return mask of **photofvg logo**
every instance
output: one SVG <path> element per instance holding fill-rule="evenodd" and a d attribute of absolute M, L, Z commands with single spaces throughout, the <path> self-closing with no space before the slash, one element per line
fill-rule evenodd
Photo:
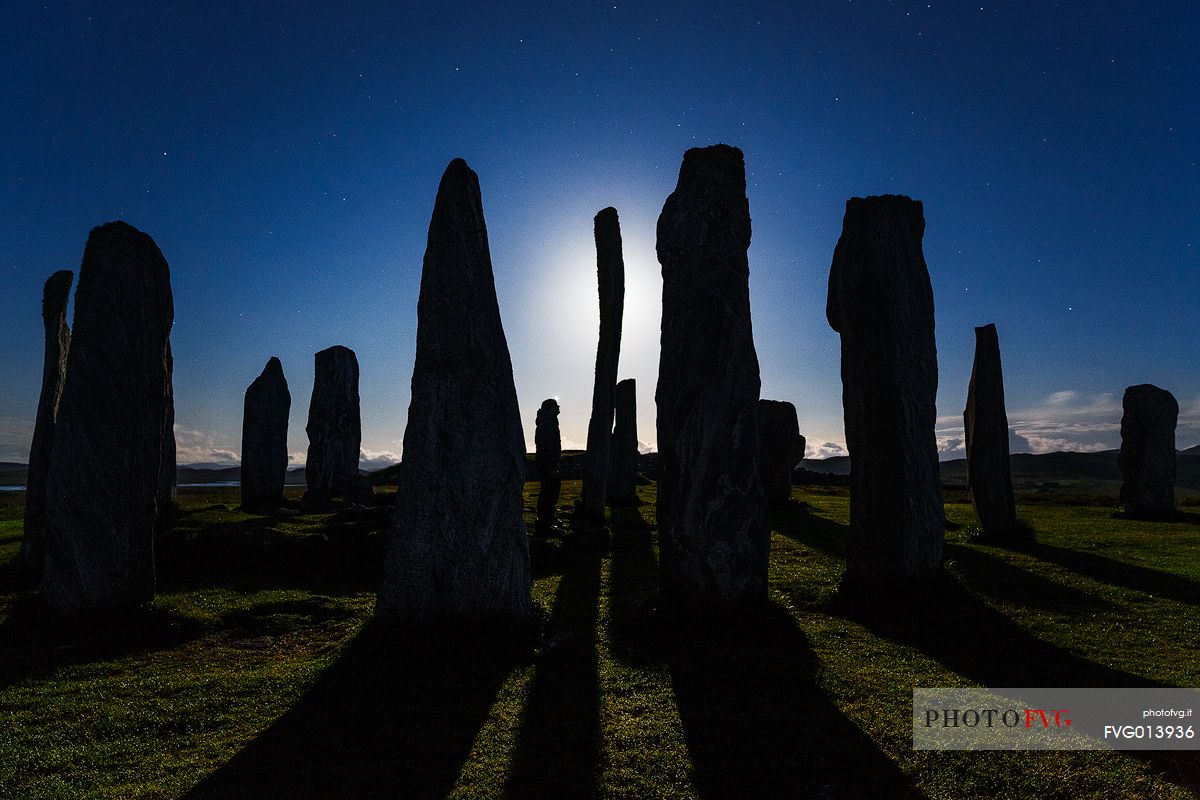
<path fill-rule="evenodd" d="M 1188 750 L 1200 749 L 1192 716 L 1200 705 L 1200 689 L 1004 688 L 918 688 L 913 691 L 913 749 L 984 750 L 1065 749 Z"/>

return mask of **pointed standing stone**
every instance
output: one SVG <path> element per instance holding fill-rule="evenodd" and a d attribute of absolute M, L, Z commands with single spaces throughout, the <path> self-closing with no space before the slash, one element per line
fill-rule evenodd
<path fill-rule="evenodd" d="M 163 458 L 163 434 L 169 402 L 168 338 L 174 315 L 168 265 L 151 237 L 120 221 L 91 230 L 80 269 L 66 379 L 59 406 L 47 485 L 47 537 L 41 588 L 48 605 L 59 610 L 94 610 L 133 607 L 153 600 L 155 584 L 153 540 Z"/>
<path fill-rule="evenodd" d="M 636 415 L 636 380 L 631 378 L 617 382 L 615 396 L 615 424 L 611 448 L 611 468 L 608 489 L 609 503 L 613 506 L 628 506 L 637 504 L 638 445 Z"/>
<path fill-rule="evenodd" d="M 412 621 L 454 615 L 475 619 L 528 616 L 531 606 L 528 537 L 523 517 L 525 446 L 509 354 L 498 307 L 478 179 L 463 160 L 451 161 L 440 182 L 428 234 L 418 307 L 417 347 L 392 534 L 377 606 L 380 613 Z"/>
<path fill-rule="evenodd" d="M 1011 477 L 1008 428 L 998 336 L 994 323 L 975 328 L 976 344 L 973 368 L 969 385 L 967 404 L 964 411 L 965 441 L 969 488 L 980 528 L 986 536 L 1001 539 L 1012 539 L 1020 533 L 1017 523 Z"/>
<path fill-rule="evenodd" d="M 609 207 L 599 212 L 594 219 L 594 235 L 596 243 L 600 322 L 591 413 L 588 430 L 580 508 L 585 517 L 594 520 L 604 520 L 614 411 L 614 397 L 622 328 L 624 291 L 624 269 L 619 221 L 616 209 Z"/>
<path fill-rule="evenodd" d="M 1174 493 L 1176 470 L 1175 432 L 1178 416 L 1178 404 L 1171 392 L 1149 384 L 1127 387 L 1123 397 L 1123 415 L 1121 423 L 1122 442 L 1118 460 L 1123 482 L 1120 492 L 1120 501 L 1131 515 L 1150 518 L 1171 516 L 1176 512 Z"/>
<path fill-rule="evenodd" d="M 271 357 L 261 373 L 245 391 L 240 476 L 241 505 L 247 509 L 278 506 L 284 501 L 283 493 L 288 462 L 287 437 L 291 398 L 280 360 L 276 357 Z"/>
<path fill-rule="evenodd" d="M 760 470 L 764 489 L 769 503 L 786 503 L 791 498 L 792 472 L 804 456 L 805 439 L 799 432 L 797 413 L 794 405 L 790 402 L 761 399 L 759 403 Z"/>
<path fill-rule="evenodd" d="M 316 353 L 314 382 L 306 430 L 310 443 L 307 454 L 305 475 L 308 489 L 327 498 L 344 496 L 349 483 L 358 477 L 361 437 L 359 386 L 359 367 L 354 351 L 338 344 Z"/>
<path fill-rule="evenodd" d="M 932 289 L 921 245 L 924 230 L 923 205 L 906 197 L 889 195 L 849 199 L 831 267 L 827 307 L 827 321 L 841 336 L 841 369 L 846 436 L 851 463 L 851 521 L 843 590 L 884 599 L 892 589 L 913 588 L 942 569 L 944 519 L 935 434 L 937 370 Z"/>
<path fill-rule="evenodd" d="M 173 429 L 175 418 L 173 399 L 173 356 L 169 339 L 165 351 L 165 359 L 167 374 L 167 402 L 162 435 L 162 458 L 156 502 L 157 506 L 157 524 L 160 530 L 173 522 L 177 508 L 177 476 L 176 443 Z"/>
<path fill-rule="evenodd" d="M 538 535 L 548 535 L 555 530 L 557 521 L 557 505 L 561 488 L 560 466 L 561 456 L 561 439 L 558 418 L 560 405 L 553 399 L 547 399 L 542 404 L 536 415 L 535 440 L 535 461 L 540 485 L 537 506 L 537 516 L 536 529 Z"/>
<path fill-rule="evenodd" d="M 20 554 L 21 564 L 33 575 L 39 575 L 42 567 L 46 508 L 46 481 L 53 444 L 55 422 L 65 376 L 70 343 L 70 332 L 66 319 L 66 309 L 74 276 L 71 270 L 61 270 L 53 274 L 44 284 L 42 306 L 44 330 L 44 360 L 42 381 L 28 465 L 23 538 Z"/>
<path fill-rule="evenodd" d="M 656 393 L 660 463 L 658 490 L 661 590 L 665 605 L 679 607 L 765 601 L 769 539 L 765 502 L 758 466 L 758 400 L 760 381 L 750 317 L 747 252 L 751 231 L 742 151 L 725 144 L 685 152 L 676 189 L 666 202 L 657 223 L 657 256 L 662 265 L 663 289 L 660 366 Z"/>

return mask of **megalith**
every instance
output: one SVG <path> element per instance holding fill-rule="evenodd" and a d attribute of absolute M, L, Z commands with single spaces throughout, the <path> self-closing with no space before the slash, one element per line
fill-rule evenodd
<path fill-rule="evenodd" d="M 305 472 L 307 489 L 323 497 L 344 497 L 349 482 L 358 476 L 361 439 L 359 388 L 359 366 L 354 352 L 345 346 L 337 345 L 315 353 L 314 381 L 306 429 L 310 443 L 307 453 Z"/>
<path fill-rule="evenodd" d="M 974 360 L 964 417 L 966 454 L 969 490 L 981 531 L 987 537 L 1002 540 L 1016 539 L 1021 532 L 1017 525 L 1011 477 L 1008 428 L 998 335 L 994 323 L 974 328 L 976 342 Z"/>
<path fill-rule="evenodd" d="M 638 470 L 638 444 L 636 414 L 636 379 L 630 378 L 617 382 L 615 393 L 615 421 L 610 454 L 610 474 L 608 486 L 608 503 L 615 507 L 635 505 L 638 501 L 636 490 Z"/>
<path fill-rule="evenodd" d="M 1172 516 L 1175 512 L 1174 488 L 1176 476 L 1175 432 L 1179 410 L 1177 401 L 1171 392 L 1150 384 L 1127 387 L 1123 397 L 1123 416 L 1121 422 L 1121 445 L 1118 462 L 1123 482 L 1120 491 L 1120 501 L 1130 515 L 1150 518 Z"/>
<path fill-rule="evenodd" d="M 526 617 L 531 607 L 528 536 L 523 517 L 525 446 L 511 364 L 498 306 L 478 178 L 462 159 L 451 161 L 441 179 L 428 232 L 417 313 L 417 343 L 392 534 L 377 606 L 379 613 L 410 621 L 452 616 L 473 619 Z"/>
<path fill-rule="evenodd" d="M 291 399 L 289 390 L 280 359 L 271 357 L 258 377 L 250 383 L 245 393 L 241 453 L 240 487 L 242 507 L 250 509 L 278 506 L 284 501 L 283 493 L 288 463 L 287 437 Z"/>
<path fill-rule="evenodd" d="M 535 462 L 540 484 L 535 531 L 540 536 L 548 535 L 555 531 L 557 520 L 557 505 L 561 488 L 560 465 L 562 452 L 560 431 L 558 422 L 559 406 L 555 399 L 546 399 L 541 405 L 536 415 L 535 430 Z"/>
<path fill-rule="evenodd" d="M 758 464 L 758 405 L 760 380 L 750 318 L 748 249 L 751 231 L 742 151 L 729 145 L 689 149 L 684 156 L 676 188 L 666 201 L 657 223 L 657 254 L 663 277 L 660 365 L 656 393 L 660 472 L 656 513 L 660 532 L 660 583 L 664 605 L 679 608 L 765 601 L 769 539 L 765 500 Z"/>
<path fill-rule="evenodd" d="M 165 359 L 167 374 L 166 392 L 167 396 L 162 434 L 161 461 L 158 490 L 156 495 L 157 515 L 156 525 L 160 530 L 172 523 L 178 507 L 177 498 L 177 457 L 174 430 L 175 416 L 173 398 L 173 352 L 168 338 L 165 351 Z"/>
<path fill-rule="evenodd" d="M 793 470 L 804 457 L 805 439 L 799 432 L 797 411 L 791 402 L 761 399 L 759 403 L 759 427 L 760 469 L 764 490 L 770 504 L 787 503 L 791 496 Z"/>

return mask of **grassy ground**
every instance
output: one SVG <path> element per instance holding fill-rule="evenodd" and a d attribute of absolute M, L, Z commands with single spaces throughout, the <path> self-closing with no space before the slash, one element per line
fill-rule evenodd
<path fill-rule="evenodd" d="M 656 569 L 653 485 L 640 487 L 642 506 L 613 511 L 610 539 L 583 528 L 532 552 L 538 631 L 520 637 L 501 631 L 403 633 L 369 624 L 388 509 L 363 514 L 250 516 L 236 510 L 236 489 L 184 493 L 179 524 L 159 541 L 159 596 L 153 607 L 133 617 L 66 622 L 40 612 L 10 569 L 0 579 L 0 796 L 18 798 L 131 797 L 823 797 L 1195 798 L 1200 764 L 1193 754 L 913 752 L 909 719 L 913 686 L 1200 686 L 1200 559 L 1196 558 L 1197 523 L 1141 523 L 1111 518 L 1112 504 L 1036 502 L 1018 509 L 1037 534 L 1037 545 L 1019 552 L 972 543 L 971 507 L 949 494 L 946 516 L 962 527 L 947 534 L 948 585 L 935 603 L 861 619 L 842 616 L 830 602 L 842 569 L 849 500 L 843 489 L 797 489 L 790 505 L 772 512 L 771 609 L 760 618 L 670 628 L 652 614 Z M 20 495 L 0 494 L 0 565 L 16 554 L 20 535 Z M 565 511 L 578 495 L 578 481 L 567 481 L 561 504 Z M 526 508 L 532 511 L 538 485 L 527 485 Z"/>

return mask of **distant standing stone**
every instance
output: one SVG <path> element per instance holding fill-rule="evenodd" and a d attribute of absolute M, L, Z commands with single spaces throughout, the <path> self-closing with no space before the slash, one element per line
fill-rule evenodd
<path fill-rule="evenodd" d="M 358 475 L 361 439 L 359 388 L 359 366 L 354 352 L 348 348 L 338 345 L 316 353 L 314 382 L 306 430 L 309 440 L 305 472 L 308 490 L 316 489 L 328 497 L 341 497 L 345 495 L 347 483 Z"/>
<path fill-rule="evenodd" d="M 982 531 L 986 536 L 999 539 L 1013 539 L 1018 533 L 1010 466 L 1009 437 L 998 336 L 994 323 L 975 328 L 976 346 L 964 417 L 968 482 L 974 508 Z"/>
<path fill-rule="evenodd" d="M 1122 442 L 1118 460 L 1123 482 L 1120 492 L 1120 501 L 1131 515 L 1154 518 L 1173 515 L 1175 511 L 1174 487 L 1176 476 L 1175 432 L 1179 409 L 1175 397 L 1168 391 L 1148 383 L 1126 388 L 1123 398 L 1123 415 L 1121 423 Z"/>
<path fill-rule="evenodd" d="M 751 233 L 742 151 L 724 144 L 685 152 L 676 189 L 667 200 L 657 223 L 657 253 L 663 279 L 660 365 L 656 392 L 660 467 L 657 514 L 660 531 L 660 573 L 663 604 L 678 608 L 765 601 L 769 542 L 766 501 L 759 473 L 758 413 L 759 369 L 752 335 L 748 283 L 749 270 L 747 254 Z"/>
<path fill-rule="evenodd" d="M 635 505 L 638 500 L 636 491 L 638 470 L 638 444 L 636 414 L 636 380 L 631 378 L 617 382 L 615 394 L 615 425 L 612 439 L 610 460 L 611 466 L 608 488 L 608 503 L 615 507 Z"/>
<path fill-rule="evenodd" d="M 478 179 L 463 160 L 451 161 L 441 179 L 428 234 L 417 314 L 417 342 L 409 411 L 399 475 L 393 529 L 377 606 L 380 613 L 408 620 L 426 620 L 450 615 L 472 619 L 527 617 L 531 607 L 528 536 L 524 520 L 525 445 L 509 353 L 498 307 Z"/>
<path fill-rule="evenodd" d="M 74 276 L 71 270 L 61 270 L 53 274 L 43 285 L 42 316 L 44 327 L 44 353 L 43 374 L 27 472 L 23 539 L 20 554 L 20 563 L 33 575 L 41 574 L 46 508 L 46 479 L 53 445 L 55 422 L 66 372 L 70 341 L 70 332 L 66 318 L 66 309 Z"/>
<path fill-rule="evenodd" d="M 173 398 L 173 352 L 168 338 L 165 353 L 165 360 L 167 372 L 167 404 L 162 434 L 162 458 L 156 502 L 157 506 L 157 526 L 160 530 L 173 523 L 177 507 L 177 459 L 174 429 L 175 416 Z"/>
<path fill-rule="evenodd" d="M 805 438 L 799 434 L 797 411 L 791 402 L 761 399 L 759 405 L 760 470 L 764 489 L 769 503 L 786 503 L 791 499 L 792 473 L 804 456 Z"/>
<path fill-rule="evenodd" d="M 846 434 L 851 466 L 851 522 L 843 587 L 849 594 L 883 600 L 892 590 L 914 588 L 941 570 L 943 553 L 944 518 L 935 434 L 937 371 L 932 288 L 922 250 L 924 223 L 922 204 L 902 196 L 888 195 L 849 199 L 830 271 L 827 314 L 830 326 L 841 335 L 841 368 Z"/>
<path fill-rule="evenodd" d="M 558 422 L 559 404 L 553 399 L 546 399 L 537 412 L 535 426 L 535 459 L 540 485 L 537 507 L 537 521 L 535 529 L 538 535 L 547 536 L 555 530 L 557 522 L 557 505 L 561 488 L 560 464 L 562 452 L 560 431 Z"/>
<path fill-rule="evenodd" d="M 288 460 L 287 438 L 291 399 L 290 393 L 280 360 L 276 357 L 271 357 L 260 374 L 247 388 L 244 399 L 240 483 L 242 507 L 249 509 L 276 506 L 282 503 Z"/>
<path fill-rule="evenodd" d="M 614 412 L 614 397 L 622 328 L 624 291 L 624 269 L 619 221 L 616 209 L 609 207 L 599 212 L 594 219 L 594 234 L 596 243 L 600 322 L 591 413 L 588 430 L 580 508 L 585 517 L 595 520 L 603 520 L 607 496 L 607 487 Z"/>
<path fill-rule="evenodd" d="M 92 229 L 85 249 L 79 279 L 66 379 L 60 401 L 47 484 L 47 528 L 45 565 L 40 589 L 51 608 L 71 611 L 128 608 L 152 601 L 155 585 L 153 540 L 163 464 L 164 431 L 170 402 L 167 342 L 174 315 L 168 265 L 151 237 L 120 221 Z"/>

